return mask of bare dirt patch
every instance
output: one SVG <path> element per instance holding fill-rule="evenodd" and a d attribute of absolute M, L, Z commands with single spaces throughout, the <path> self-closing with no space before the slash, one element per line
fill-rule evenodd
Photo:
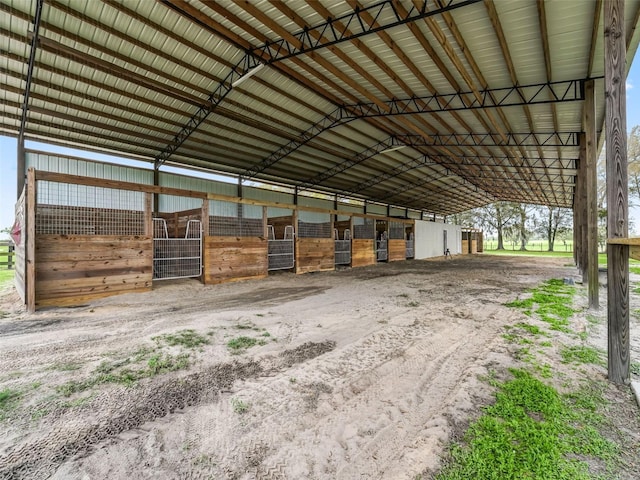
<path fill-rule="evenodd" d="M 0 298 L 0 388 L 17 394 L 3 414 L 0 441 L 0 478 L 111 479 L 151 478 L 280 479 L 424 479 L 440 467 L 448 442 L 459 437 L 466 426 L 492 398 L 493 389 L 483 379 L 519 364 L 517 349 L 504 338 L 505 328 L 523 320 L 523 313 L 503 305 L 546 279 L 572 277 L 577 272 L 563 259 L 477 256 L 446 260 L 400 262 L 312 275 L 277 274 L 264 280 L 212 286 L 186 281 L 160 284 L 151 293 L 114 297 L 73 309 L 50 309 L 28 316 L 18 307 L 14 293 L 4 291 Z M 639 437 L 632 399 L 618 396 L 616 401 L 627 432 L 617 427 L 612 434 L 623 436 L 630 448 Z M 591 328 L 595 344 L 602 341 L 602 321 L 581 316 L 575 330 Z M 638 319 L 634 317 L 632 359 L 639 360 Z M 196 338 L 191 343 L 167 342 L 167 338 Z M 638 473 L 632 454 L 627 458 L 630 472 Z M 550 341 L 556 344 L 570 334 L 558 333 Z M 594 374 L 603 375 L 602 367 L 592 366 Z"/>

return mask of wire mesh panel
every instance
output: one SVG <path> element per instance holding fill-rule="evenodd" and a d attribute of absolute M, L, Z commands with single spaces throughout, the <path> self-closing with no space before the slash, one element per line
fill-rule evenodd
<path fill-rule="evenodd" d="M 354 227 L 353 236 L 354 239 L 375 239 L 375 220 L 372 218 L 354 217 L 353 220 Z"/>
<path fill-rule="evenodd" d="M 405 238 L 405 227 L 404 223 L 400 222 L 390 221 L 389 224 L 389 239 L 395 239 L 399 240 Z"/>
<path fill-rule="evenodd" d="M 301 210 L 298 214 L 298 234 L 299 238 L 331 238 L 331 217 L 329 214 L 312 212 Z"/>
<path fill-rule="evenodd" d="M 158 231 L 161 236 L 154 239 L 153 280 L 199 277 L 202 273 L 202 235 L 201 222 L 197 220 L 189 220 L 186 229 L 185 238 L 167 238 L 160 222 L 157 223 L 160 227 L 156 231 L 156 220 L 163 219 L 154 219 L 154 232 Z"/>
<path fill-rule="evenodd" d="M 246 205 L 233 202 L 210 200 L 209 209 L 210 214 L 209 225 L 209 235 L 216 236 L 257 237 L 264 235 L 263 218 L 263 210 L 261 206 L 251 205 Z"/>
<path fill-rule="evenodd" d="M 343 240 L 335 240 L 335 265 L 349 265 L 351 262 L 351 239 L 345 239 Z"/>
<path fill-rule="evenodd" d="M 295 264 L 294 249 L 294 239 L 270 239 L 268 242 L 268 270 L 272 271 L 275 270 L 289 269 L 293 268 Z"/>
<path fill-rule="evenodd" d="M 37 191 L 36 234 L 95 235 L 144 235 L 144 193 L 140 192 L 45 181 L 39 181 Z"/>

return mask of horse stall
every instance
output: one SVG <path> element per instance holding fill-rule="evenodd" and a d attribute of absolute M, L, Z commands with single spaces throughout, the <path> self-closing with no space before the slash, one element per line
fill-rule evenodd
<path fill-rule="evenodd" d="M 292 210 L 288 209 L 268 207 L 267 211 L 268 261 L 268 271 L 285 270 L 292 270 L 295 266 L 295 218 Z"/>
<path fill-rule="evenodd" d="M 334 221 L 335 256 L 335 265 L 351 265 L 351 245 L 352 241 L 351 226 L 351 217 L 343 215 L 338 215 Z"/>
<path fill-rule="evenodd" d="M 297 221 L 296 256 L 296 273 L 305 273 L 317 271 L 330 271 L 335 269 L 335 243 L 333 231 L 333 218 L 331 214 L 299 209 Z"/>
<path fill-rule="evenodd" d="M 388 261 L 388 242 L 389 238 L 388 225 L 388 220 L 375 219 L 376 237 L 376 262 L 384 262 Z"/>
<path fill-rule="evenodd" d="M 202 207 L 183 211 L 167 212 L 156 212 L 153 216 L 153 280 L 162 280 L 202 277 Z M 178 197 L 161 195 L 160 204 L 173 204 L 182 200 Z M 202 200 L 194 199 L 186 199 L 196 204 L 201 204 Z"/>
<path fill-rule="evenodd" d="M 62 176 L 54 181 L 39 179 L 36 185 L 36 172 L 30 169 L 27 180 L 31 193 L 27 202 L 30 210 L 28 230 L 35 245 L 28 245 L 28 257 L 35 267 L 28 279 L 28 286 L 32 289 L 33 301 L 26 301 L 30 310 L 36 307 L 75 305 L 94 299 L 115 294 L 148 291 L 152 286 L 154 242 L 151 211 L 152 197 L 150 193 L 90 185 L 76 184 Z"/>
<path fill-rule="evenodd" d="M 268 256 L 269 244 L 266 231 L 266 207 L 219 200 L 207 200 L 208 214 L 208 230 L 204 240 L 204 284 L 216 284 L 231 281 L 262 278 L 266 277 L 268 273 Z"/>
<path fill-rule="evenodd" d="M 376 264 L 376 255 L 375 242 L 376 240 L 375 219 L 370 217 L 357 216 L 353 216 L 352 222 L 353 226 L 352 252 L 351 267 L 358 267 Z"/>
<path fill-rule="evenodd" d="M 388 261 L 393 261 L 406 260 L 406 246 L 407 248 L 405 233 L 405 222 L 391 220 L 388 223 L 389 228 L 388 235 Z"/>

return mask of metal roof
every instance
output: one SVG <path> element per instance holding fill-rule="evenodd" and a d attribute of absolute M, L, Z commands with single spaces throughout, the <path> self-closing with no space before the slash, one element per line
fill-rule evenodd
<path fill-rule="evenodd" d="M 16 136 L 20 128 L 38 5 L 42 1 L 24 134 L 25 138 L 109 151 L 152 161 L 157 165 L 173 164 L 241 175 L 245 181 L 271 181 L 446 215 L 499 200 L 572 207 L 583 109 L 583 80 L 596 79 L 597 125 L 602 129 L 604 113 L 602 0 L 507 0 L 300 1 L 160 0 L 156 2 L 125 0 L 0 0 L 0 68 L 2 83 L 0 131 Z M 636 51 L 640 0 L 625 1 L 628 64 Z"/>

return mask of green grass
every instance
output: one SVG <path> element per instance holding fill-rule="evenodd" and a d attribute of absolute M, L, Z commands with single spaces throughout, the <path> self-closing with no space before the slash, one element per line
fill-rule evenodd
<path fill-rule="evenodd" d="M 576 290 L 575 286 L 565 285 L 563 281 L 558 279 L 552 279 L 531 290 L 531 296 L 525 299 L 520 299 L 507 303 L 506 306 L 521 309 L 525 314 L 530 315 L 534 313 L 539 316 L 540 319 L 549 324 L 551 329 L 566 332 L 568 331 L 569 318 L 577 311 L 572 308 L 573 298 Z"/>
<path fill-rule="evenodd" d="M 249 404 L 241 400 L 236 398 L 232 398 L 231 401 L 232 408 L 234 412 L 238 414 L 242 414 L 246 413 L 249 409 Z"/>
<path fill-rule="evenodd" d="M 262 345 L 266 344 L 266 341 L 262 339 L 258 339 L 250 337 L 244 336 L 239 336 L 228 341 L 227 346 L 233 353 L 240 353 L 247 349 L 252 347 L 256 345 Z"/>
<path fill-rule="evenodd" d="M 0 420 L 3 420 L 11 410 L 13 410 L 22 396 L 21 392 L 14 389 L 6 388 L 0 391 Z"/>
<path fill-rule="evenodd" d="M 451 450 L 451 461 L 435 479 L 440 480 L 456 480 L 479 479 L 487 480 L 554 479 L 585 480 L 595 478 L 589 474 L 588 464 L 580 459 L 592 458 L 599 459 L 608 464 L 617 454 L 617 447 L 600 435 L 594 426 L 600 419 L 594 410 L 592 399 L 579 392 L 570 397 L 562 395 L 524 370 L 512 370 L 513 379 L 500 385 L 495 404 L 486 408 L 482 416 L 469 427 L 462 444 L 455 444 Z"/>
<path fill-rule="evenodd" d="M 0 288 L 7 286 L 12 284 L 14 278 L 15 270 L 0 269 Z M 1 257 L 4 258 L 6 257 Z"/>
<path fill-rule="evenodd" d="M 162 342 L 169 346 L 181 346 L 181 347 L 193 349 L 209 343 L 209 339 L 192 329 L 186 329 L 170 334 L 165 334 L 151 338 L 160 344 Z"/>
<path fill-rule="evenodd" d="M 631 362 L 630 369 L 631 373 L 635 375 L 639 375 L 640 377 L 640 362 Z"/>
<path fill-rule="evenodd" d="M 572 346 L 570 347 L 565 347 L 561 348 L 560 353 L 564 363 L 594 364 L 599 365 L 604 365 L 603 352 L 595 348 L 586 346 Z"/>

